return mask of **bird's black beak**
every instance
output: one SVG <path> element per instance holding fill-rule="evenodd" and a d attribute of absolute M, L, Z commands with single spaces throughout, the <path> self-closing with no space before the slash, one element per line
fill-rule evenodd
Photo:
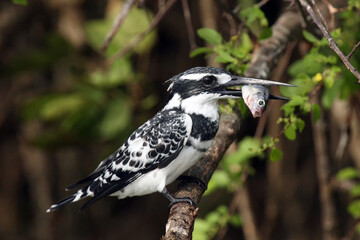
<path fill-rule="evenodd" d="M 228 89 L 228 87 L 240 86 L 247 85 L 260 85 L 269 87 L 274 86 L 297 87 L 294 85 L 275 81 L 252 78 L 245 77 L 233 76 L 231 80 L 226 83 L 221 85 L 217 92 L 218 92 L 225 95 L 230 95 L 239 97 L 243 97 L 242 96 L 241 90 L 232 89 Z M 286 100 L 291 100 L 288 98 L 280 96 L 275 96 L 271 95 L 270 94 L 269 99 Z"/>
<path fill-rule="evenodd" d="M 291 84 L 274 81 L 269 80 L 265 80 L 261 79 L 244 77 L 233 76 L 232 80 L 229 81 L 222 86 L 228 87 L 233 86 L 252 85 L 272 86 L 281 86 L 292 87 L 296 87 L 296 86 Z"/>

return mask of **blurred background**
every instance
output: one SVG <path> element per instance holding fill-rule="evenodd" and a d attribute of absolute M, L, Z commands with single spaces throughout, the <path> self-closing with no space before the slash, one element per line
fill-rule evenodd
<path fill-rule="evenodd" d="M 171 1 L 136 1 L 119 30 L 104 53 L 100 49 L 116 17 L 124 5 L 132 1 L 104 0 L 6 0 L 0 2 L 0 115 L 0 239 L 159 239 L 164 234 L 168 211 L 168 201 L 160 194 L 125 199 L 105 198 L 83 212 L 78 212 L 84 201 L 70 205 L 49 214 L 44 213 L 50 205 L 67 196 L 65 187 L 88 175 L 105 158 L 118 148 L 132 132 L 164 106 L 168 97 L 166 79 L 195 66 L 220 66 L 242 75 L 261 39 L 271 38 L 271 27 L 282 12 L 297 6 L 285 1 L 230 1 L 175 1 L 170 8 L 166 8 Z M 260 120 L 252 118 L 242 102 L 230 102 L 231 106 L 240 105 L 242 122 L 237 142 L 232 145 L 200 204 L 199 216 L 195 226 L 194 239 L 247 239 L 242 226 L 245 219 L 238 211 L 237 202 L 245 197 L 249 202 L 258 239 L 324 239 L 323 220 L 323 209 L 329 210 L 334 239 L 358 239 L 360 204 L 357 198 L 360 194 L 359 178 L 360 158 L 360 94 L 356 79 L 351 75 L 317 32 L 301 34 L 290 43 L 270 79 L 280 81 L 291 81 L 300 87 L 292 93 L 282 89 L 282 95 L 304 97 L 281 109 L 283 102 L 270 102 L 266 113 Z M 360 1 L 333 1 L 332 5 L 324 0 L 320 4 L 331 30 L 341 29 L 333 33 L 345 54 L 360 40 Z M 165 14 L 150 32 L 141 37 L 140 43 L 130 47 L 135 38 L 149 28 L 161 9 L 166 9 Z M 315 143 L 318 139 L 325 147 L 325 166 L 318 162 Z M 350 61 L 359 69 L 360 53 L 355 51 Z M 328 199 L 319 198 L 324 187 L 329 189 Z M 316 121 L 321 124 L 322 135 L 314 133 Z M 310 100 L 313 92 L 320 95 L 317 104 Z M 327 12 L 331 6 L 339 11 Z M 176 191 L 176 182 L 170 189 Z M 326 168 L 325 177 L 319 177 L 323 172 Z M 205 28 L 217 31 L 199 30 Z"/>

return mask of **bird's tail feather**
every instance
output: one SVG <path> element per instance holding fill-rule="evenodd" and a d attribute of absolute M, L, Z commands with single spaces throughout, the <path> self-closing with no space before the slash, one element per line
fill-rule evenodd
<path fill-rule="evenodd" d="M 80 190 L 76 193 L 62 200 L 55 204 L 51 205 L 49 209 L 46 210 L 47 214 L 48 213 L 57 209 L 63 206 L 71 203 L 74 202 L 78 201 L 88 196 L 90 196 L 89 195 L 86 190 L 87 188 Z"/>

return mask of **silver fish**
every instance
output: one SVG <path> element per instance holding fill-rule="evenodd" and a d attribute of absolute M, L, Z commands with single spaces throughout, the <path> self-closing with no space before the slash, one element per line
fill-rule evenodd
<path fill-rule="evenodd" d="M 245 103 L 248 107 L 254 118 L 259 117 L 261 117 L 262 113 L 264 112 L 266 108 L 267 102 L 268 101 L 270 96 L 269 92 L 270 92 L 269 88 L 265 87 L 261 85 L 246 85 L 242 86 L 242 99 L 243 97 Z"/>
<path fill-rule="evenodd" d="M 274 86 L 297 87 L 291 84 L 274 81 L 260 79 L 254 78 L 233 76 L 232 82 L 231 80 L 228 85 L 223 85 L 223 87 L 231 87 L 241 85 L 242 87 L 242 97 L 245 103 L 250 110 L 254 118 L 259 117 L 265 111 L 267 102 L 269 99 L 286 100 L 291 100 L 288 98 L 280 96 L 276 96 L 269 94 L 269 87 Z"/>

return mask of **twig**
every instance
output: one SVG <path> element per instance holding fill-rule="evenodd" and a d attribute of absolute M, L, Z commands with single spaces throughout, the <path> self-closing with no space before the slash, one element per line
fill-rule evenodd
<path fill-rule="evenodd" d="M 262 0 L 258 3 L 257 4 L 259 8 L 260 8 L 269 2 L 271 0 Z"/>
<path fill-rule="evenodd" d="M 360 83 L 360 75 L 359 73 L 349 61 L 347 57 L 341 51 L 331 35 L 330 34 L 326 29 L 314 12 L 310 5 L 308 4 L 306 0 L 299 0 L 299 1 L 303 8 L 307 9 L 306 10 L 309 14 L 314 22 L 318 27 L 322 33 L 323 35 L 327 40 L 331 49 L 333 49 L 337 55 L 338 55 L 345 65 L 353 74 L 358 80 L 358 83 Z"/>
<path fill-rule="evenodd" d="M 160 21 L 164 16 L 177 0 L 168 0 L 163 7 L 159 9 L 158 13 L 156 15 L 153 19 L 148 28 L 143 32 L 137 35 L 131 42 L 110 58 L 108 60 L 106 65 L 110 65 L 119 58 L 127 53 L 131 50 L 142 41 L 144 37 L 152 31 L 153 31 L 155 27 L 159 24 Z"/>
<path fill-rule="evenodd" d="M 353 48 L 350 53 L 345 57 L 348 59 L 352 58 L 351 57 L 359 46 L 360 44 L 360 42 L 358 42 Z"/>
<path fill-rule="evenodd" d="M 192 25 L 191 16 L 189 9 L 188 0 L 181 0 L 184 14 L 184 17 L 188 34 L 190 46 L 191 51 L 197 48 L 197 47 L 195 39 L 194 30 Z"/>
<path fill-rule="evenodd" d="M 320 11 L 317 4 L 316 5 L 315 0 L 311 0 L 311 2 L 313 6 L 313 7 L 320 18 L 322 22 L 322 23 L 327 30 L 328 28 L 327 23 Z"/>
<path fill-rule="evenodd" d="M 316 168 L 319 185 L 320 195 L 320 202 L 322 218 L 322 234 L 324 240 L 333 240 L 337 239 L 335 232 L 336 232 L 336 224 L 335 209 L 334 202 L 332 198 L 332 193 L 330 183 L 330 174 L 329 157 L 327 153 L 327 142 L 325 134 L 325 123 L 322 115 L 315 125 L 312 121 L 313 136 L 313 140 L 315 149 L 316 159 Z M 318 103 L 319 94 L 316 94 L 316 96 L 312 97 L 312 103 Z"/>
<path fill-rule="evenodd" d="M 102 46 L 101 47 L 101 52 L 103 52 L 104 53 L 107 49 L 111 41 L 115 35 L 118 31 L 120 27 L 123 23 L 134 4 L 138 1 L 136 0 L 126 0 L 121 10 L 115 20 L 111 29 L 107 35 Z"/>
<path fill-rule="evenodd" d="M 327 0 L 322 0 L 327 6 L 328 9 L 330 13 L 330 14 L 334 15 L 333 14 L 341 12 L 346 10 L 348 9 L 347 5 L 346 7 L 336 8 Z"/>
<path fill-rule="evenodd" d="M 322 0 L 323 2 L 326 6 L 330 14 L 330 23 L 331 29 L 334 29 L 335 27 L 335 14 L 342 11 L 345 11 L 348 7 L 339 8 L 335 8 L 328 0 Z"/>

